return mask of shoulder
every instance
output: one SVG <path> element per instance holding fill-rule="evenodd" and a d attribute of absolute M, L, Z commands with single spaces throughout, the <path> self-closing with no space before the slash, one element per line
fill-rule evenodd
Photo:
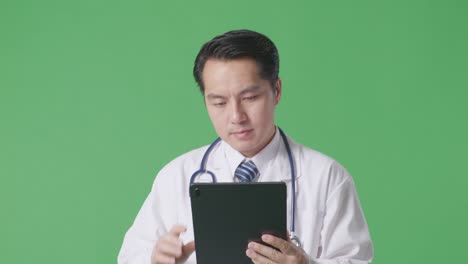
<path fill-rule="evenodd" d="M 175 158 L 167 164 L 161 169 L 161 173 L 162 172 L 170 170 L 182 168 L 186 166 L 192 166 L 196 163 L 197 165 L 200 162 L 203 155 L 206 151 L 209 146 L 210 145 L 206 145 L 192 150 L 185 153 Z"/>
<path fill-rule="evenodd" d="M 323 169 L 332 167 L 337 166 L 341 166 L 336 160 L 329 156 L 319 151 L 303 145 L 295 142 L 294 140 L 288 137 L 288 141 L 291 147 L 294 156 L 298 157 L 299 161 L 310 166 L 314 166 L 316 168 L 323 168 Z"/>
<path fill-rule="evenodd" d="M 190 172 L 194 172 L 200 165 L 201 160 L 209 145 L 206 145 L 187 152 L 175 158 L 168 163 L 163 167 L 161 169 L 156 176 L 153 187 L 156 185 L 163 185 L 166 183 L 181 180 L 181 178 L 185 179 Z"/>
<path fill-rule="evenodd" d="M 348 172 L 337 160 L 321 152 L 306 146 L 296 143 L 290 139 L 291 148 L 297 158 L 298 168 L 301 173 L 306 175 L 309 180 L 320 181 L 322 186 L 333 189 L 339 186 L 345 182 L 352 181 L 351 175 Z"/>

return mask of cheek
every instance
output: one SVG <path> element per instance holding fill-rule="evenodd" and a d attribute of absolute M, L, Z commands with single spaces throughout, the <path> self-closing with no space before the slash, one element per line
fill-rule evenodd
<path fill-rule="evenodd" d="M 226 122 L 226 118 L 224 116 L 223 112 L 219 111 L 209 111 L 209 116 L 213 125 L 218 132 L 220 132 L 225 129 Z"/>
<path fill-rule="evenodd" d="M 273 115 L 274 111 L 269 105 L 261 105 L 263 106 L 259 107 L 254 111 L 252 111 L 251 116 L 252 120 L 257 123 L 262 125 L 263 126 L 269 125 L 273 120 L 274 119 Z"/>

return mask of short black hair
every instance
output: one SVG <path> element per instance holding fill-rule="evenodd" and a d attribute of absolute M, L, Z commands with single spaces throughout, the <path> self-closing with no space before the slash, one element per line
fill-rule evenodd
<path fill-rule="evenodd" d="M 249 30 L 233 30 L 217 36 L 203 45 L 196 58 L 193 71 L 194 77 L 202 93 L 204 94 L 204 87 L 202 75 L 205 64 L 208 59 L 215 59 L 228 60 L 242 58 L 251 58 L 255 60 L 259 69 L 260 75 L 263 79 L 270 81 L 273 89 L 278 78 L 279 70 L 279 57 L 277 49 L 273 42 L 266 36 L 257 32 Z"/>

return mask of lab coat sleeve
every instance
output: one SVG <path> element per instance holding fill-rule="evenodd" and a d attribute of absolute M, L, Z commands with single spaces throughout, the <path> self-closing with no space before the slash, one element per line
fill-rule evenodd
<path fill-rule="evenodd" d="M 154 246 L 160 235 L 166 233 L 161 219 L 158 204 L 161 204 L 160 200 L 163 195 L 156 180 L 151 191 L 140 210 L 133 224 L 127 232 L 124 239 L 118 258 L 118 264 L 147 264 L 151 263 L 151 257 Z M 158 179 L 159 175 L 155 178 Z"/>
<path fill-rule="evenodd" d="M 321 233 L 321 243 L 318 258 L 309 260 L 311 264 L 366 264 L 371 263 L 373 256 L 373 248 L 367 224 L 362 211 L 352 178 L 340 165 L 335 163 L 332 167 L 330 172 L 331 176 L 329 191 L 326 201 L 326 207 L 323 225 Z"/>

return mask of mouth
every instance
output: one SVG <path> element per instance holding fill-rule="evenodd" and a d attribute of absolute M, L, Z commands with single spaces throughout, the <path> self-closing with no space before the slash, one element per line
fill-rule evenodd
<path fill-rule="evenodd" d="M 252 129 L 243 129 L 238 131 L 232 132 L 230 133 L 233 135 L 239 137 L 244 137 L 251 133 L 254 130 Z"/>

